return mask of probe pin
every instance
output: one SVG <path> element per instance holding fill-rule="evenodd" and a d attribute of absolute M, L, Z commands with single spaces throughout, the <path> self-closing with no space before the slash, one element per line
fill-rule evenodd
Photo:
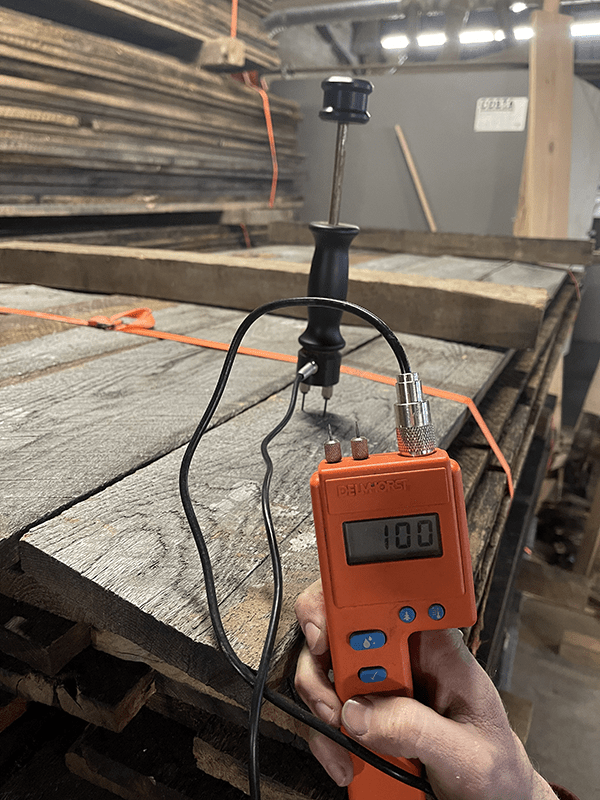
<path fill-rule="evenodd" d="M 333 436 L 331 425 L 328 425 L 328 440 L 324 443 L 325 459 L 328 463 L 339 463 L 342 459 L 342 454 L 340 441 Z"/>

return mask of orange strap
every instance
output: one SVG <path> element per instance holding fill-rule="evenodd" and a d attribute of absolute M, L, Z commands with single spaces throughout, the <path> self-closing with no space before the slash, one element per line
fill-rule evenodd
<path fill-rule="evenodd" d="M 151 309 L 147 308 L 138 308 L 108 317 L 99 315 L 86 320 L 42 312 L 30 311 L 4 307 L 0 307 L 0 313 L 20 315 L 83 326 L 88 326 L 134 334 L 158 339 L 174 341 L 224 351 L 230 349 L 228 344 L 160 331 L 153 330 L 155 322 Z M 514 498 L 514 487 L 510 467 L 474 402 L 470 397 L 423 385 L 423 393 L 467 405 L 469 409 L 506 474 L 510 497 Z M 237 353 L 290 363 L 297 363 L 297 356 L 241 346 Z M 395 385 L 395 378 L 342 365 L 340 371 L 345 374 L 389 385 Z M 133 324 L 123 322 L 123 317 L 135 319 Z"/>
<path fill-rule="evenodd" d="M 272 165 L 272 179 L 269 203 L 269 207 L 274 207 L 278 178 L 278 164 L 272 119 L 266 81 L 261 77 L 259 86 L 258 72 L 245 72 L 242 73 L 245 84 L 256 91 L 261 97 L 263 104 L 263 108 L 271 155 Z"/>
<path fill-rule="evenodd" d="M 232 0 L 232 11 L 231 15 L 230 36 L 232 38 L 236 38 L 237 34 L 238 8 L 238 0 Z"/>

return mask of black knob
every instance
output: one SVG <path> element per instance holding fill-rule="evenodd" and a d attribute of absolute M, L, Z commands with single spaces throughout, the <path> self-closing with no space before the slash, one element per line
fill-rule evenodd
<path fill-rule="evenodd" d="M 321 85 L 324 92 L 323 107 L 319 114 L 320 119 L 346 123 L 367 123 L 371 116 L 367 111 L 367 102 L 368 96 L 373 90 L 372 82 L 362 79 L 335 76 L 323 81 Z"/>

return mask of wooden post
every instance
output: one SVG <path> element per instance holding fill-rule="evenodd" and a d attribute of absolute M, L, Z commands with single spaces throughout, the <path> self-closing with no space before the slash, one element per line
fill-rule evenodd
<path fill-rule="evenodd" d="M 430 232 L 437 233 L 437 227 L 423 188 L 413 157 L 402 129 L 400 125 L 396 125 L 395 128 L 396 135 L 402 151 L 413 182 L 423 211 L 427 221 Z"/>
<path fill-rule="evenodd" d="M 529 115 L 527 141 L 523 166 L 518 206 L 513 231 L 514 236 L 554 238 L 566 238 L 568 233 L 573 77 L 573 46 L 570 30 L 571 18 L 558 13 L 559 0 L 546 0 L 543 10 L 532 12 L 531 19 L 534 35 L 530 44 L 529 101 Z"/>

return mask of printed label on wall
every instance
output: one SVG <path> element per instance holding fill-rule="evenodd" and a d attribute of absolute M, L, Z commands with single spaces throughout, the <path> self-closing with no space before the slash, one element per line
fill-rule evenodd
<path fill-rule="evenodd" d="M 525 130 L 528 102 L 528 97 L 482 97 L 477 100 L 474 127 L 475 132 L 506 131 L 521 131 Z"/>

